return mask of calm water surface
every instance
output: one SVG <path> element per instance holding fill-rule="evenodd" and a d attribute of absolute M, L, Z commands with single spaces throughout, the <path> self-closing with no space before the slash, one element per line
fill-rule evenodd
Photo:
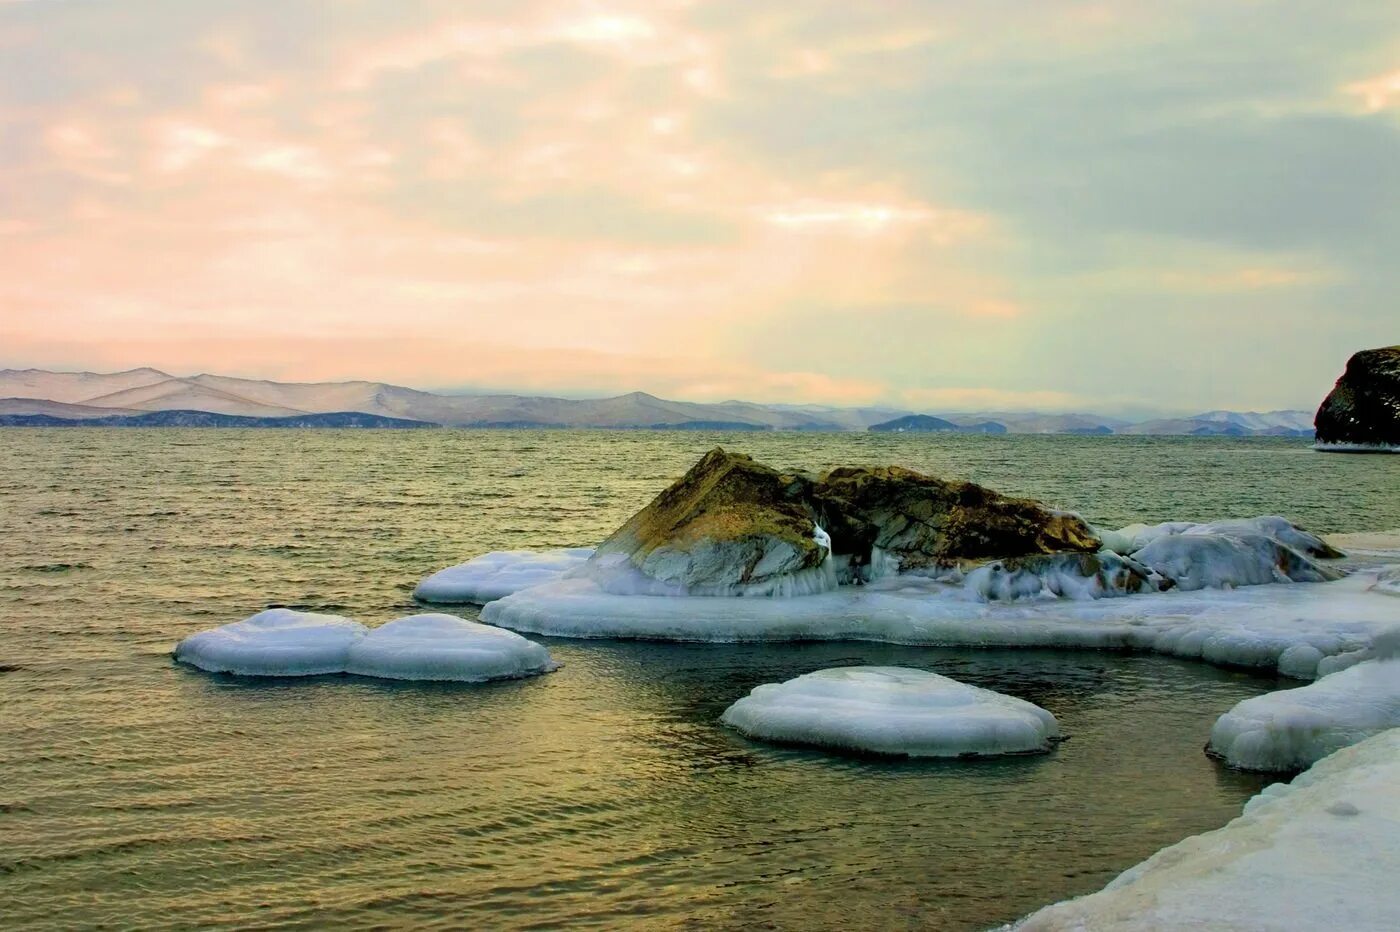
<path fill-rule="evenodd" d="M 1084 652 L 948 650 L 859 644 L 723 645 L 547 641 L 565 669 L 546 677 L 485 687 L 399 684 L 349 677 L 262 681 L 207 675 L 172 665 L 167 654 L 179 637 L 277 604 L 347 614 L 372 625 L 412 610 L 411 589 L 422 574 L 491 549 L 593 544 L 717 442 L 785 467 L 890 462 L 1043 498 L 1103 523 L 1281 513 L 1322 532 L 1400 527 L 1400 457 L 1323 456 L 1287 440 L 577 432 L 0 430 L 0 924 L 15 928 L 249 926 L 619 927 L 980 928 L 1098 886 L 1160 847 L 1230 820 L 1266 780 L 1221 769 L 1200 752 L 1214 717 L 1240 699 L 1276 687 L 1275 679 L 1159 657 Z M 751 687 L 835 664 L 889 663 L 934 670 L 1051 708 L 1072 738 L 1048 756 L 981 762 L 895 763 L 763 746 L 718 727 L 716 716 Z"/>

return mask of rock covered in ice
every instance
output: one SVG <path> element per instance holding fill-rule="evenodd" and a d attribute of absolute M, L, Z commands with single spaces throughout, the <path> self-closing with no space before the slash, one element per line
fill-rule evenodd
<path fill-rule="evenodd" d="M 342 672 L 351 646 L 368 632 L 365 626 L 344 617 L 277 608 L 264 611 L 245 619 L 192 635 L 179 642 L 174 651 L 175 659 L 207 671 L 262 676 L 298 676 Z"/>
<path fill-rule="evenodd" d="M 964 589 L 987 601 L 1014 601 L 1020 599 L 1055 598 L 1092 599 L 1151 591 L 1160 587 L 1160 580 L 1139 563 L 1105 550 L 1096 554 L 1081 553 L 1051 554 L 995 561 L 980 566 L 967 573 L 963 581 Z"/>
<path fill-rule="evenodd" d="M 814 515 L 803 499 L 808 480 L 783 474 L 748 457 L 715 448 L 600 545 L 588 571 L 605 587 L 626 591 L 646 590 L 650 584 L 669 594 L 709 595 L 768 594 L 780 587 L 784 579 L 821 566 L 829 558 L 830 549 L 819 543 Z"/>
<path fill-rule="evenodd" d="M 1381 658 L 1367 660 L 1322 677 L 1307 686 L 1274 692 L 1244 700 L 1215 722 L 1208 749 L 1233 766 L 1248 770 L 1281 771 L 1301 769 L 1336 751 L 1389 728 L 1400 727 L 1400 658 L 1400 631 L 1392 631 L 1380 640 L 1388 643 Z"/>
<path fill-rule="evenodd" d="M 1348 361 L 1344 372 L 1317 411 L 1314 422 L 1319 450 L 1388 451 L 1400 450 L 1400 345 L 1356 352 Z"/>
<path fill-rule="evenodd" d="M 1341 575 L 1338 570 L 1315 561 L 1340 558 L 1344 554 L 1322 538 L 1276 515 L 1205 523 L 1169 522 L 1153 525 L 1135 524 L 1116 530 L 1099 530 L 1105 550 L 1130 558 L 1151 576 L 1160 577 L 1161 584 L 1185 589 L 1224 588 L 1280 582 L 1315 582 L 1336 579 Z"/>
<path fill-rule="evenodd" d="M 1098 893 L 1046 907 L 1010 927 L 1023 932 L 1109 932 L 1150 929 L 1221 929 L 1284 932 L 1324 929 L 1370 932 L 1400 928 L 1400 897 L 1393 877 L 1400 860 L 1400 729 L 1393 729 L 1326 757 L 1289 784 L 1273 784 L 1246 804 L 1243 815 L 1219 830 L 1195 836 L 1162 850 L 1119 876 Z"/>
<path fill-rule="evenodd" d="M 742 455 L 714 449 L 600 545 L 587 571 L 607 591 L 622 594 L 710 595 L 786 595 L 823 591 L 843 582 L 868 581 L 889 572 L 953 566 L 961 561 L 1065 552 L 1095 552 L 1100 540 L 1079 516 L 1052 510 L 1030 500 L 1009 498 L 971 483 L 940 480 L 898 467 L 841 467 L 818 477 L 782 473 Z"/>
<path fill-rule="evenodd" d="M 1230 588 L 1281 582 L 1321 582 L 1340 578 L 1340 571 L 1319 564 L 1269 535 L 1241 532 L 1202 533 L 1188 532 L 1161 536 L 1134 552 L 1132 558 L 1181 589 Z"/>
<path fill-rule="evenodd" d="M 1077 515 L 1052 509 L 1032 500 L 1007 497 L 974 483 L 939 479 L 897 466 L 836 468 L 823 475 L 810 492 L 813 507 L 823 527 L 832 535 L 834 553 L 856 555 L 858 564 L 869 564 L 872 549 L 893 560 L 902 571 L 950 565 L 963 561 L 1070 552 L 1091 553 L 1100 549 L 1101 543 L 1091 527 Z"/>
<path fill-rule="evenodd" d="M 491 552 L 433 574 L 419 583 L 413 595 L 422 601 L 441 604 L 484 603 L 501 598 L 521 589 L 558 579 L 582 566 L 593 553 L 592 548 L 568 548 L 542 551 L 515 550 Z"/>
<path fill-rule="evenodd" d="M 1054 715 L 1032 703 L 921 670 L 893 667 L 860 666 L 819 670 L 782 683 L 761 685 L 726 709 L 721 721 L 752 737 L 779 742 L 911 757 L 977 756 L 1046 751 L 1060 734 Z"/>
<path fill-rule="evenodd" d="M 1182 532 L 1187 535 L 1215 535 L 1240 536 L 1263 535 L 1306 556 L 1318 559 L 1335 559 L 1345 556 L 1342 552 L 1327 542 L 1324 538 L 1290 522 L 1284 518 L 1276 515 L 1242 519 L 1232 519 L 1198 524 Z"/>
<path fill-rule="evenodd" d="M 1095 529 L 1100 537 L 1103 549 L 1126 556 L 1130 556 L 1147 544 L 1159 537 L 1171 534 L 1178 534 L 1190 528 L 1198 526 L 1196 522 L 1167 522 L 1154 525 L 1136 523 L 1117 530 L 1099 528 Z"/>
<path fill-rule="evenodd" d="M 1276 669 L 1290 677 L 1312 679 L 1326 658 L 1368 650 L 1378 634 L 1396 625 L 1396 598 L 1371 591 L 1377 572 L 1363 569 L 1340 580 L 1312 585 L 1253 586 L 1230 591 L 1212 590 L 1150 592 L 1124 598 L 1090 600 L 1052 599 L 984 603 L 962 586 L 915 576 L 893 576 L 868 585 L 785 599 L 727 599 L 612 595 L 587 578 L 571 578 L 521 591 L 484 607 L 482 620 L 518 631 L 570 637 L 612 637 L 699 641 L 861 640 L 939 646 L 1033 647 L 1147 650 L 1224 665 Z"/>
<path fill-rule="evenodd" d="M 1135 555 L 1146 546 L 1164 538 L 1180 535 L 1223 536 L 1263 536 L 1268 537 L 1307 556 L 1319 559 L 1334 559 L 1343 556 L 1342 552 L 1321 537 L 1293 524 L 1281 516 L 1263 516 L 1247 519 L 1231 519 L 1202 523 L 1181 521 L 1160 523 L 1155 525 L 1135 524 L 1116 530 L 1098 529 L 1104 548 L 1126 556 Z"/>
<path fill-rule="evenodd" d="M 480 682 L 497 679 L 518 678 L 549 672 L 557 668 L 545 647 L 506 630 L 439 613 L 401 617 L 372 630 L 350 646 L 344 667 L 347 673 L 391 679 Z"/>

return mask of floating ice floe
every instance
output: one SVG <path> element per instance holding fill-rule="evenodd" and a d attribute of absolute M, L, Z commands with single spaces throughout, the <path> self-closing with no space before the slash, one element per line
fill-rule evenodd
<path fill-rule="evenodd" d="M 1163 850 L 1117 877 L 1100 892 L 1047 907 L 1008 928 L 1024 932 L 1049 932 L 1163 929 L 1301 930 L 1334 929 L 1361 932 L 1400 929 L 1400 900 L 1394 880 L 1395 865 L 1400 862 L 1400 730 L 1391 730 L 1326 757 L 1289 784 L 1273 784 L 1246 804 L 1243 815 L 1216 831 L 1194 836 Z"/>
<path fill-rule="evenodd" d="M 1024 700 L 969 685 L 933 673 L 898 667 L 861 666 L 820 670 L 782 683 L 761 685 L 726 709 L 721 721 L 751 737 L 778 742 L 913 757 L 946 757 L 995 755 L 1046 751 L 1060 734 L 1053 714 Z"/>
<path fill-rule="evenodd" d="M 556 580 L 583 565 L 593 553 L 592 548 L 569 548 L 541 551 L 514 550 L 492 552 L 430 575 L 417 586 L 413 596 L 426 602 L 446 604 L 483 604 L 529 587 Z"/>
<path fill-rule="evenodd" d="M 367 676 L 407 680 L 446 680 L 472 682 L 529 676 L 558 669 L 545 648 L 514 633 L 443 614 L 420 614 L 397 619 L 373 630 L 346 618 L 273 608 L 243 620 L 192 635 L 175 646 L 174 659 L 210 672 L 258 676 L 302 676 L 348 672 Z"/>
<path fill-rule="evenodd" d="M 267 610 L 240 621 L 195 634 L 182 640 L 175 648 L 174 658 L 207 671 L 262 676 L 298 676 L 340 672 L 344 670 L 348 652 L 352 644 L 364 636 L 368 629 L 363 625 L 343 617 L 276 608 Z"/>
<path fill-rule="evenodd" d="M 1380 637 L 1382 657 L 1365 661 L 1323 677 L 1306 686 L 1274 692 L 1244 700 L 1219 719 L 1212 730 L 1209 750 L 1234 766 L 1250 770 L 1281 771 L 1302 769 L 1335 751 L 1400 724 L 1400 631 L 1391 631 Z"/>
<path fill-rule="evenodd" d="M 345 666 L 347 673 L 391 679 L 477 682 L 508 678 L 519 678 L 553 671 L 558 668 L 545 647 L 509 631 L 469 621 L 447 614 L 434 613 L 414 615 L 394 620 L 374 629 L 350 646 Z"/>
<path fill-rule="evenodd" d="M 1091 600 L 1047 599 L 985 603 L 960 585 L 909 576 L 889 577 L 867 585 L 790 598 L 721 598 L 612 595 L 587 578 L 572 578 L 527 589 L 485 606 L 482 620 L 521 632 L 584 638 L 611 637 L 724 642 L 802 640 L 860 640 L 936 646 L 1035 647 L 1148 650 L 1225 665 L 1267 668 L 1304 680 L 1315 676 L 1322 658 L 1367 651 L 1378 634 L 1400 622 L 1395 597 L 1373 592 L 1378 570 L 1367 569 L 1335 581 L 1304 585 L 1252 586 L 1231 591 L 1211 590 L 1150 592 L 1125 598 Z"/>

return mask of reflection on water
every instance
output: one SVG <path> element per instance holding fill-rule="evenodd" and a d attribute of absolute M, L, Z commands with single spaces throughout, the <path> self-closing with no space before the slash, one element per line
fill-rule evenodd
<path fill-rule="evenodd" d="M 402 684 L 350 677 L 263 681 L 204 675 L 171 664 L 166 652 L 181 635 L 276 604 L 337 611 L 377 624 L 411 607 L 411 588 L 424 573 L 488 549 L 592 544 L 718 439 L 784 466 L 891 461 L 1050 498 L 1103 522 L 1281 512 L 1324 531 L 1400 525 L 1395 458 L 1318 457 L 1295 443 L 1120 439 L 476 432 L 8 431 L 0 432 L 0 882 L 6 924 L 30 928 L 104 924 L 148 928 L 217 924 L 527 926 L 572 922 L 591 925 L 978 928 L 1092 888 L 1163 845 L 1229 820 L 1264 780 L 1223 770 L 1200 752 L 1215 715 L 1274 681 L 1165 658 L 1084 652 L 944 650 L 863 644 L 717 645 L 550 641 L 564 670 L 535 680 L 480 686 Z M 1071 738 L 1050 755 L 975 762 L 896 762 L 763 746 L 717 726 L 719 712 L 754 686 L 836 664 L 917 666 L 1022 697 L 1053 710 Z"/>

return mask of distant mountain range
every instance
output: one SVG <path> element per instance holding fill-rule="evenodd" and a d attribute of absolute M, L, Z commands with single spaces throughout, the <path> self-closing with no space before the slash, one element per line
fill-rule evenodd
<path fill-rule="evenodd" d="M 327 428 L 406 429 L 436 428 L 440 425 L 422 421 L 392 418 L 358 412 L 319 413 L 281 417 L 250 417 L 193 410 L 169 410 L 134 414 L 125 414 L 80 418 L 68 418 L 45 414 L 0 414 L 0 426 L 61 427 L 206 427 L 229 428 Z"/>
<path fill-rule="evenodd" d="M 426 392 L 380 382 L 287 383 L 204 374 L 180 378 L 149 367 L 111 374 L 62 372 L 34 369 L 0 369 L 0 426 L 234 426 L 257 427 L 403 427 L 407 426 L 734 430 L 883 431 L 1012 433 L 1254 435 L 1312 436 L 1312 414 L 1304 411 L 1253 413 L 1214 411 L 1190 417 L 1133 422 L 1099 415 L 1022 412 L 941 413 L 937 415 L 885 407 L 844 408 L 818 405 L 764 405 L 739 401 L 700 403 L 670 401 L 640 392 L 602 399 L 576 399 L 494 394 L 452 395 Z"/>

